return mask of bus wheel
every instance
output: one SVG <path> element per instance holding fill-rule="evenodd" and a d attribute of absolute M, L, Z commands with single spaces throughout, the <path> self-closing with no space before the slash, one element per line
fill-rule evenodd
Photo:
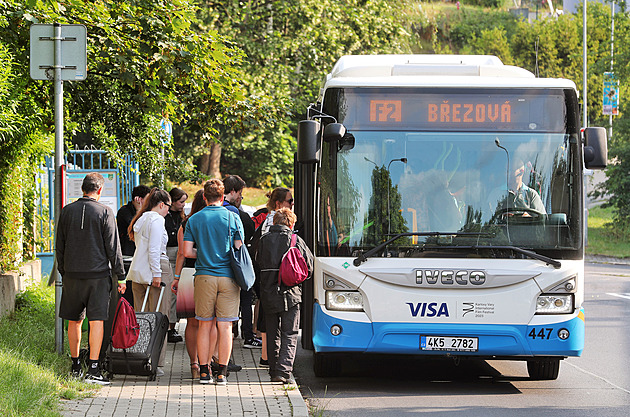
<path fill-rule="evenodd" d="M 560 359 L 552 358 L 547 359 L 540 359 L 528 360 L 527 363 L 528 374 L 532 380 L 556 380 L 559 374 L 560 363 Z"/>
<path fill-rule="evenodd" d="M 331 377 L 338 376 L 341 371 L 341 362 L 338 356 L 330 354 L 318 353 L 314 352 L 313 357 L 313 364 L 314 374 L 318 377 Z"/>

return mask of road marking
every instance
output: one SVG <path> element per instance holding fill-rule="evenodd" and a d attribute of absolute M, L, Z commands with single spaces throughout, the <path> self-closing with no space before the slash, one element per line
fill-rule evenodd
<path fill-rule="evenodd" d="M 609 295 L 622 298 L 629 299 L 630 299 L 630 293 L 620 293 L 622 294 L 616 293 L 607 293 L 607 295 Z"/>
<path fill-rule="evenodd" d="M 565 361 L 565 363 L 584 373 L 601 380 L 606 383 L 613 387 L 629 394 L 630 394 L 630 390 L 628 390 L 615 384 L 609 380 L 593 373 L 586 370 L 567 361 Z"/>

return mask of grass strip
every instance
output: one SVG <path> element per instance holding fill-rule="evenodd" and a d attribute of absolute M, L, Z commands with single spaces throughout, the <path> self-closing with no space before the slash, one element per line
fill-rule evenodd
<path fill-rule="evenodd" d="M 55 352 L 54 317 L 54 287 L 49 287 L 42 284 L 28 288 L 16 298 L 16 311 L 0 320 L 0 384 L 0 416 L 61 416 L 60 403 L 61 399 L 75 399 L 87 396 L 94 392 L 94 387 L 84 383 L 75 381 L 68 377 L 70 362 L 67 352 L 60 356 Z"/>
<path fill-rule="evenodd" d="M 589 208 L 588 225 L 588 237 L 586 249 L 586 253 L 592 255 L 599 255 L 620 258 L 630 258 L 630 237 L 626 236 L 613 228 L 612 224 L 613 214 L 613 207 L 604 208 L 600 207 Z"/>

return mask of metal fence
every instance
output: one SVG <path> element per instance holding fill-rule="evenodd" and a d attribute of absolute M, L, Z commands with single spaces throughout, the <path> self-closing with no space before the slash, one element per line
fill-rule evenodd
<path fill-rule="evenodd" d="M 107 172 L 116 171 L 118 180 L 117 193 L 118 208 L 130 201 L 133 188 L 139 184 L 139 172 L 138 165 L 130 155 L 126 156 L 122 165 L 117 166 L 108 157 L 106 151 L 91 149 L 69 151 L 65 156 L 64 161 L 67 173 Z M 54 246 L 54 179 L 55 175 L 54 158 L 50 156 L 45 158 L 45 162 L 40 168 L 37 184 L 38 200 L 38 207 L 37 211 L 38 221 L 36 244 L 37 255 L 39 258 L 52 257 Z"/>

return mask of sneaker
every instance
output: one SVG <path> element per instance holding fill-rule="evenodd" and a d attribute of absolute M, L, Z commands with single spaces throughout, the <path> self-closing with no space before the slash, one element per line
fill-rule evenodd
<path fill-rule="evenodd" d="M 77 368 L 79 369 L 72 369 L 70 373 L 71 378 L 79 380 L 82 380 L 84 377 L 84 373 L 82 368 Z"/>
<path fill-rule="evenodd" d="M 200 375 L 200 384 L 208 384 L 214 381 L 213 378 L 210 373 L 201 372 Z"/>
<path fill-rule="evenodd" d="M 169 343 L 173 343 L 182 342 L 183 340 L 182 336 L 180 335 L 179 334 L 176 329 L 172 329 L 168 330 L 168 335 L 167 340 Z"/>
<path fill-rule="evenodd" d="M 281 383 L 285 384 L 287 383 L 287 379 L 281 376 L 277 375 L 271 377 L 271 382 Z"/>
<path fill-rule="evenodd" d="M 292 374 L 289 377 L 285 378 L 285 382 L 284 380 L 283 384 L 290 385 L 297 385 L 296 381 Z"/>
<path fill-rule="evenodd" d="M 262 342 L 258 340 L 253 338 L 254 339 L 249 339 L 245 341 L 243 346 L 244 348 L 253 349 L 262 349 Z"/>
<path fill-rule="evenodd" d="M 156 370 L 156 377 L 159 377 L 164 376 L 165 373 L 164 372 L 162 368 L 160 367 L 159 366 Z"/>
<path fill-rule="evenodd" d="M 228 375 L 229 373 L 230 372 L 237 372 L 241 370 L 242 370 L 242 366 L 235 364 L 230 358 L 230 362 L 229 362 L 227 367 L 228 369 Z"/>
<path fill-rule="evenodd" d="M 269 361 L 267 360 L 265 360 L 261 357 L 259 361 L 260 366 L 263 367 L 269 367 Z"/>
<path fill-rule="evenodd" d="M 216 378 L 215 384 L 218 385 L 222 386 L 226 386 L 227 384 L 227 378 L 225 375 L 221 375 L 219 374 Z"/>
<path fill-rule="evenodd" d="M 99 373 L 95 374 L 89 373 L 85 376 L 85 382 L 88 383 L 96 384 L 101 385 L 110 385 L 111 383 L 108 379 L 99 372 Z"/>

